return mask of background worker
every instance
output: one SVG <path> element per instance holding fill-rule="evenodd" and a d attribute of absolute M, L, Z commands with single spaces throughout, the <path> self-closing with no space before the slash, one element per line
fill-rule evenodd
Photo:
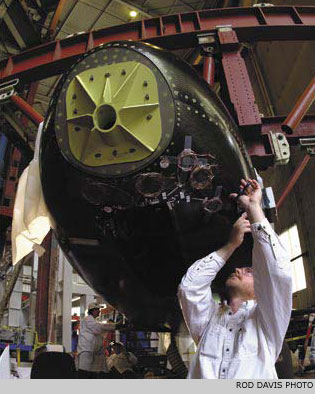
<path fill-rule="evenodd" d="M 100 306 L 94 302 L 88 305 L 88 314 L 81 323 L 78 345 L 77 351 L 78 353 L 78 377 L 85 379 L 98 378 L 101 372 L 105 372 L 106 370 L 105 358 L 103 342 L 103 337 L 106 332 L 115 330 L 115 323 L 110 323 L 104 324 L 96 321 L 96 319 L 100 313 Z"/>
<path fill-rule="evenodd" d="M 262 191 L 256 180 L 241 180 L 241 190 L 244 194 L 232 194 L 231 198 L 237 198 L 239 207 L 245 212 L 234 224 L 228 243 L 217 251 L 197 261 L 189 268 L 180 285 L 178 294 L 184 317 L 191 334 L 197 346 L 196 355 L 190 367 L 188 378 L 229 379 L 264 379 L 277 378 L 275 363 L 280 353 L 285 335 L 290 319 L 292 303 L 292 286 L 290 258 L 265 216 L 261 207 Z M 244 236 L 248 232 L 252 233 L 254 241 L 252 257 L 253 269 L 249 267 L 236 268 L 234 273 L 230 275 L 226 282 L 228 297 L 228 304 L 221 306 L 213 300 L 210 286 L 216 275 L 236 249 L 243 243 Z"/>
<path fill-rule="evenodd" d="M 137 357 L 132 353 L 127 351 L 123 344 L 120 342 L 113 342 L 110 347 L 111 347 L 111 353 L 108 357 L 106 361 L 109 372 L 112 378 L 116 378 L 133 379 L 138 378 L 134 370 L 134 367 L 137 363 Z"/>

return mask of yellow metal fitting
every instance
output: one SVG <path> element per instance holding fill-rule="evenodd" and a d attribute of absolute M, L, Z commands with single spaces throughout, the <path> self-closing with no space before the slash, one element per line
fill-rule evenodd
<path fill-rule="evenodd" d="M 66 93 L 66 119 L 70 150 L 77 160 L 85 165 L 94 167 L 115 164 L 133 162 L 145 159 L 155 151 L 159 144 L 162 134 L 162 129 L 157 81 L 152 71 L 146 65 L 133 61 L 125 62 L 99 66 L 82 72 L 72 79 Z"/>

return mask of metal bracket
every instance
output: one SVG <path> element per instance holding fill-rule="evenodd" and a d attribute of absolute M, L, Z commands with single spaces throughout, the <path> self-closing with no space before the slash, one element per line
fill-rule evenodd
<path fill-rule="evenodd" d="M 199 45 L 203 45 L 208 44 L 206 45 L 213 44 L 214 44 L 216 40 L 215 37 L 216 36 L 212 33 L 204 33 L 202 34 L 197 34 L 197 37 Z"/>
<path fill-rule="evenodd" d="M 252 5 L 252 7 L 272 7 L 275 5 L 271 3 L 260 3 Z"/>
<path fill-rule="evenodd" d="M 232 25 L 218 25 L 217 24 L 216 29 L 221 32 L 225 32 L 232 31 Z"/>
<path fill-rule="evenodd" d="M 266 216 L 271 223 L 275 223 L 277 220 L 277 209 L 273 191 L 272 187 L 262 188 L 262 207 L 266 215 Z"/>
<path fill-rule="evenodd" d="M 315 138 L 300 138 L 299 141 L 301 148 L 305 148 L 307 153 L 310 155 L 315 155 Z"/>
<path fill-rule="evenodd" d="M 289 162 L 290 156 L 290 147 L 288 142 L 284 134 L 280 133 L 274 133 L 270 130 L 269 133 L 275 157 L 274 162 L 275 165 L 285 165 Z"/>
<path fill-rule="evenodd" d="M 19 83 L 19 79 L 15 79 L 4 83 L 0 85 L 0 104 L 2 104 L 9 100 L 11 96 L 13 96 L 15 92 L 15 86 Z"/>

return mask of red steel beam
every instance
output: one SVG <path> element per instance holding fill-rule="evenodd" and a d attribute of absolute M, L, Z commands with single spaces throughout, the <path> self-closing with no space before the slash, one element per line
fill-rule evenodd
<path fill-rule="evenodd" d="M 315 7 L 309 6 L 276 6 L 278 7 L 262 7 L 216 9 L 204 10 L 180 14 L 157 17 L 75 35 L 62 40 L 48 43 L 13 56 L 0 62 L 0 83 L 17 77 L 23 82 L 35 81 L 62 73 L 80 56 L 90 49 L 92 42 L 94 47 L 117 40 L 129 40 L 150 42 L 167 49 L 191 48 L 198 45 L 198 34 L 208 32 L 216 33 L 218 26 L 230 25 L 236 33 L 240 42 L 248 41 L 297 40 L 314 40 L 315 34 Z"/>
<path fill-rule="evenodd" d="M 16 95 L 11 95 L 10 99 L 15 105 L 19 107 L 19 109 L 34 123 L 38 126 L 44 119 L 35 109 L 23 99 L 20 96 Z"/>
<path fill-rule="evenodd" d="M 315 99 L 315 74 L 312 80 L 298 100 L 294 107 L 281 126 L 282 130 L 288 134 L 292 134 L 300 123 L 306 113 L 314 101 Z"/>
<path fill-rule="evenodd" d="M 9 166 L 7 173 L 3 191 L 2 196 L 0 200 L 0 216 L 4 216 L 12 218 L 13 216 L 13 212 L 15 197 L 16 190 L 18 181 L 19 180 L 18 175 L 20 162 L 21 158 L 21 154 L 19 150 L 15 147 L 13 147 L 11 152 Z"/>
<path fill-rule="evenodd" d="M 241 54 L 240 44 L 235 31 L 230 28 L 219 29 L 218 36 L 220 45 L 220 49 L 222 53 L 222 64 L 225 78 L 231 102 L 234 108 L 239 126 L 245 128 L 260 131 L 261 119 L 251 83 L 245 62 Z"/>
<path fill-rule="evenodd" d="M 302 161 L 299 165 L 295 170 L 285 188 L 277 203 L 276 204 L 276 208 L 279 209 L 281 207 L 287 196 L 291 191 L 299 178 L 307 165 L 309 161 L 311 156 L 308 154 L 306 154 Z"/>
<path fill-rule="evenodd" d="M 304 138 L 315 137 L 315 115 L 306 115 L 300 123 L 293 134 L 289 135 L 285 135 L 290 145 L 294 145 L 299 143 L 299 138 Z M 283 133 L 281 126 L 284 122 L 285 116 L 275 116 L 273 117 L 265 117 L 261 118 L 262 122 L 261 133 L 263 135 L 267 134 L 271 131 L 275 133 Z M 244 133 L 245 140 L 248 133 Z"/>
<path fill-rule="evenodd" d="M 263 170 L 270 166 L 274 166 L 274 155 L 270 136 L 270 132 L 275 133 L 283 133 L 285 136 L 290 146 L 299 144 L 300 138 L 306 138 L 315 137 L 315 115 L 306 115 L 303 119 L 293 135 L 285 135 L 281 129 L 281 125 L 286 117 L 281 116 L 261 118 L 262 122 L 261 130 L 261 134 L 252 133 L 252 130 L 241 131 L 249 154 L 255 167 L 260 170 Z"/>
<path fill-rule="evenodd" d="M 37 81 L 38 82 L 31 83 L 27 95 L 26 102 L 31 106 L 33 106 L 36 94 L 38 88 L 39 82 Z M 29 122 L 28 117 L 24 116 L 23 115 L 22 122 L 24 127 L 27 127 Z"/>

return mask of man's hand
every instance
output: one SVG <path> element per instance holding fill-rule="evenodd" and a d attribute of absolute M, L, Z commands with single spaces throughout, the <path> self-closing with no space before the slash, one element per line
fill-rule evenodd
<path fill-rule="evenodd" d="M 234 223 L 231 234 L 230 235 L 229 243 L 234 247 L 234 249 L 238 248 L 242 243 L 243 242 L 245 233 L 251 232 L 250 223 L 248 219 L 247 218 L 247 213 L 243 213 L 239 219 Z"/>
<path fill-rule="evenodd" d="M 246 180 L 242 179 L 240 187 L 240 195 L 234 193 L 229 195 L 233 199 L 237 199 L 237 203 L 239 207 L 247 213 L 249 221 L 252 223 L 259 222 L 263 220 L 265 216 L 261 207 L 262 195 L 261 188 L 259 184 L 256 180 L 250 179 Z M 245 188 L 246 184 L 249 186 Z"/>
<path fill-rule="evenodd" d="M 219 255 L 223 260 L 227 261 L 229 258 L 234 252 L 242 243 L 243 242 L 245 233 L 251 232 L 250 223 L 247 219 L 247 214 L 243 213 L 241 217 L 234 223 L 230 236 L 228 243 L 217 251 Z"/>

